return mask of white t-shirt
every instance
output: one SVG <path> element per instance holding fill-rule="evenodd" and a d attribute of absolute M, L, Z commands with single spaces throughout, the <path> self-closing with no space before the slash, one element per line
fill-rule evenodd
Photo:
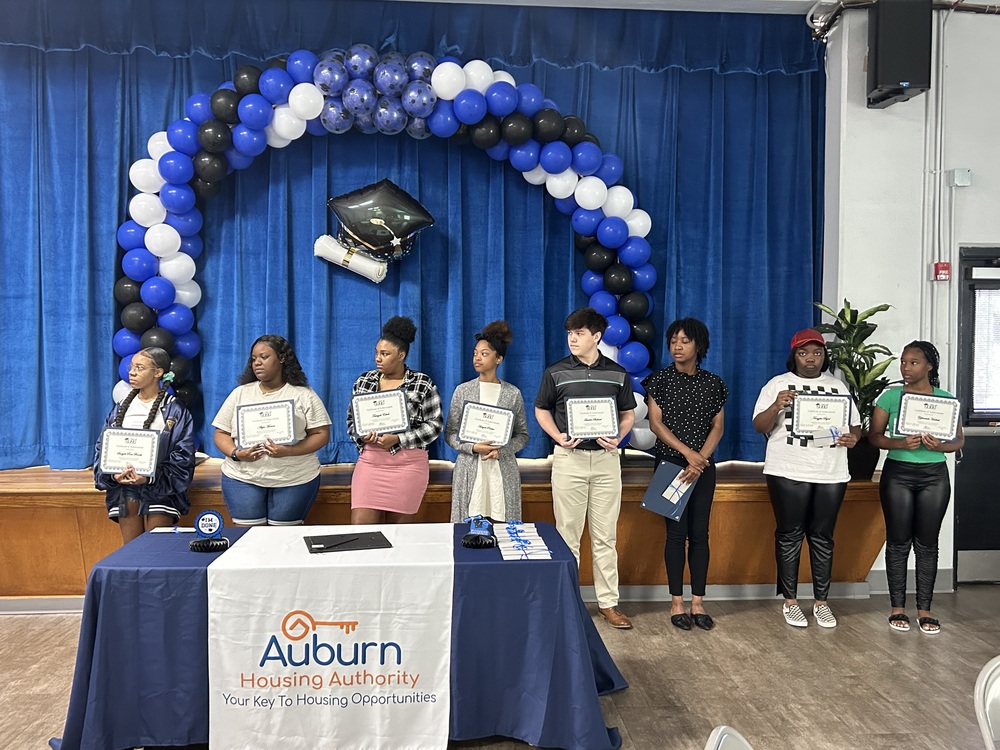
<path fill-rule="evenodd" d="M 122 427 L 129 429 L 142 429 L 151 409 L 156 397 L 148 402 L 141 401 L 139 396 L 137 395 L 130 404 L 123 419 Z M 155 416 L 148 429 L 155 431 L 163 431 L 165 424 L 161 410 L 158 409 Z"/>
<path fill-rule="evenodd" d="M 829 447 L 817 447 L 792 436 L 789 430 L 791 422 L 791 407 L 780 414 L 768 437 L 763 473 L 798 481 L 824 484 L 846 482 L 850 480 L 847 462 L 847 449 L 841 446 Z M 825 372 L 816 378 L 803 378 L 789 372 L 772 378 L 761 390 L 753 410 L 754 418 L 773 404 L 779 391 L 792 389 L 799 392 L 848 394 L 847 385 Z M 856 403 L 852 400 L 850 426 L 860 425 L 860 418 Z"/>
<path fill-rule="evenodd" d="M 236 388 L 230 393 L 212 422 L 213 426 L 236 437 L 237 431 L 236 406 L 265 403 L 275 401 L 290 400 L 294 401 L 294 436 L 297 443 L 306 437 L 306 430 L 331 424 L 330 418 L 320 398 L 311 388 L 286 384 L 276 391 L 264 393 L 257 381 Z M 309 482 L 319 474 L 320 464 L 315 454 L 277 458 L 265 455 L 256 461 L 235 462 L 227 458 L 222 467 L 223 474 L 233 479 L 263 487 L 288 487 Z"/>

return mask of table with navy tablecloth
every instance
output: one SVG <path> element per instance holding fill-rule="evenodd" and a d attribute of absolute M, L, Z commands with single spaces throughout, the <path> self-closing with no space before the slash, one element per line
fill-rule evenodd
<path fill-rule="evenodd" d="M 455 526 L 449 738 L 456 741 L 504 735 L 539 747 L 604 749 L 620 746 L 619 732 L 604 725 L 598 696 L 627 688 L 580 597 L 575 559 L 552 525 L 541 523 L 536 526 L 553 555 L 551 560 L 504 561 L 498 549 L 469 549 L 459 543 L 468 526 Z M 49 743 L 60 750 L 120 750 L 124 748 L 197 744 L 208 742 L 208 565 L 222 553 L 196 553 L 188 551 L 189 534 L 145 534 L 95 565 L 87 585 L 76 666 L 63 738 Z M 246 529 L 224 529 L 224 535 L 235 543 Z"/>

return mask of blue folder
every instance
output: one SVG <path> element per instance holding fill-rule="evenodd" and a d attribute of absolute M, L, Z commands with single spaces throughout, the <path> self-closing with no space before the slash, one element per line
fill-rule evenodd
<path fill-rule="evenodd" d="M 678 521 L 685 509 L 697 480 L 689 485 L 682 491 L 678 488 L 672 488 L 671 485 L 684 468 L 668 462 L 661 462 L 654 473 L 646 492 L 641 502 L 641 507 L 663 516 L 674 521 Z"/>

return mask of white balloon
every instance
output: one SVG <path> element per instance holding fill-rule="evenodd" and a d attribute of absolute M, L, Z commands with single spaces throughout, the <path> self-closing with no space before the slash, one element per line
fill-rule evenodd
<path fill-rule="evenodd" d="M 545 183 L 549 175 L 540 164 L 536 166 L 536 167 L 528 171 L 522 173 L 522 175 L 527 182 L 533 185 L 541 185 Z"/>
<path fill-rule="evenodd" d="M 511 74 L 506 71 L 502 70 L 495 70 L 494 73 L 494 82 L 498 82 L 503 81 L 508 83 L 511 85 L 516 87 L 516 82 L 514 78 Z"/>
<path fill-rule="evenodd" d="M 173 150 L 168 141 L 167 136 L 165 131 L 159 131 L 151 136 L 147 142 L 147 151 L 152 159 L 157 160 L 167 152 Z"/>
<path fill-rule="evenodd" d="M 634 208 L 634 198 L 631 192 L 626 186 L 616 185 L 608 189 L 608 195 L 602 207 L 602 209 L 607 217 L 618 217 L 624 219 Z"/>
<path fill-rule="evenodd" d="M 570 168 L 560 173 L 549 175 L 546 180 L 546 188 L 548 192 L 553 198 L 560 199 L 567 198 L 573 195 L 579 178 L 577 174 Z"/>
<path fill-rule="evenodd" d="M 202 291 L 199 284 L 193 280 L 189 280 L 175 285 L 175 302 L 182 304 L 189 308 L 193 308 L 201 301 L 202 295 Z"/>
<path fill-rule="evenodd" d="M 470 60 L 463 68 L 465 76 L 465 86 L 476 90 L 484 94 L 486 90 L 494 81 L 494 73 L 489 64 L 482 60 Z"/>
<path fill-rule="evenodd" d="M 169 225 L 161 223 L 148 227 L 144 240 L 146 249 L 154 255 L 162 258 L 176 253 L 180 248 L 182 240 L 176 229 Z"/>
<path fill-rule="evenodd" d="M 628 446 L 644 451 L 651 449 L 655 443 L 656 438 L 648 426 L 648 422 L 643 419 L 644 427 L 640 426 L 638 422 L 632 429 L 632 436 Z"/>
<path fill-rule="evenodd" d="M 651 228 L 651 219 L 648 213 L 642 209 L 636 208 L 631 211 L 625 218 L 629 231 L 629 235 L 644 238 L 649 232 Z"/>
<path fill-rule="evenodd" d="M 448 61 L 440 64 L 435 67 L 431 75 L 431 85 L 438 98 L 449 101 L 454 99 L 456 95 L 466 87 L 466 79 L 464 70 L 456 63 Z"/>
<path fill-rule="evenodd" d="M 267 146 L 274 148 L 282 148 L 286 147 L 291 143 L 291 139 L 284 138 L 278 135 L 273 128 L 273 123 L 266 125 L 264 130 L 266 137 Z"/>
<path fill-rule="evenodd" d="M 634 418 L 636 422 L 647 419 L 648 409 L 646 401 L 644 397 L 636 393 L 635 396 L 637 404 L 634 413 Z"/>
<path fill-rule="evenodd" d="M 579 206 L 587 210 L 593 210 L 601 208 L 607 198 L 608 190 L 606 183 L 598 177 L 592 176 L 586 176 L 581 178 L 575 190 L 574 195 L 576 201 Z"/>
<path fill-rule="evenodd" d="M 114 386 L 112 395 L 115 403 L 119 403 L 127 397 L 132 390 L 132 386 L 127 381 L 121 380 Z"/>
<path fill-rule="evenodd" d="M 276 135 L 289 141 L 297 139 L 303 135 L 306 128 L 306 124 L 305 120 L 295 115 L 287 104 L 283 104 L 274 108 L 274 112 L 271 126 Z"/>
<path fill-rule="evenodd" d="M 166 217 L 166 210 L 156 195 L 141 193 L 131 199 L 129 205 L 129 216 L 141 226 L 148 227 L 162 223 Z"/>
<path fill-rule="evenodd" d="M 293 114 L 304 120 L 309 120 L 318 117 L 324 108 L 324 96 L 314 84 L 307 82 L 303 82 L 294 86 L 289 93 L 288 104 Z"/>
<path fill-rule="evenodd" d="M 161 259 L 159 263 L 159 275 L 171 281 L 175 286 L 175 296 L 176 294 L 176 287 L 186 282 L 191 281 L 196 271 L 196 265 L 194 259 L 185 253 L 178 252 L 170 256 Z"/>
<path fill-rule="evenodd" d="M 147 159 L 139 159 L 130 166 L 129 173 L 129 178 L 132 185 L 138 190 L 144 193 L 156 193 L 162 188 L 166 181 L 160 175 L 157 168 L 157 163 L 153 158 Z"/>
<path fill-rule="evenodd" d="M 618 362 L 618 348 L 610 346 L 602 340 L 598 342 L 598 349 L 604 356 L 615 362 Z"/>

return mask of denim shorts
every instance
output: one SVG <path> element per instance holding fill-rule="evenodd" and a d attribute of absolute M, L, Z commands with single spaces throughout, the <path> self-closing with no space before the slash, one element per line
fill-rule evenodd
<path fill-rule="evenodd" d="M 221 479 L 223 498 L 233 522 L 244 525 L 295 525 L 303 522 L 317 496 L 320 483 L 319 475 L 309 482 L 297 485 L 284 487 L 263 487 L 241 481 L 223 475 Z"/>

